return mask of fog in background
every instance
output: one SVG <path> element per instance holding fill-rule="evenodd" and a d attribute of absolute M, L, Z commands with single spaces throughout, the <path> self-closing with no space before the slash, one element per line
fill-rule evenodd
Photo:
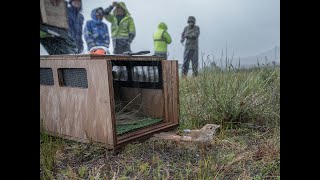
<path fill-rule="evenodd" d="M 152 36 L 157 27 L 160 22 L 165 22 L 168 27 L 168 31 L 172 38 L 172 42 L 168 47 L 169 54 L 168 59 L 172 59 L 179 60 L 179 64 L 183 62 L 183 53 L 184 47 L 181 45 L 180 40 L 183 29 L 187 24 L 187 18 L 191 15 L 196 17 L 196 25 L 200 26 L 199 49 L 199 59 L 201 59 L 201 53 L 213 55 L 217 58 L 221 58 L 222 50 L 228 48 L 228 54 L 231 58 L 233 52 L 236 59 L 241 58 L 241 63 L 255 63 L 256 61 L 249 62 L 246 57 L 251 57 L 268 52 L 272 53 L 268 59 L 272 60 L 276 57 L 278 63 L 280 60 L 280 53 L 273 50 L 279 51 L 280 43 L 280 0 L 181 0 L 124 0 L 129 11 L 134 20 L 136 28 L 136 36 L 131 46 L 133 52 L 145 50 L 150 50 L 153 54 L 153 45 Z M 112 1 L 104 0 L 83 0 L 83 14 L 85 18 L 85 22 L 90 19 L 90 14 L 92 9 L 100 6 L 105 8 L 112 4 Z M 110 23 L 105 20 L 103 20 L 109 27 L 109 32 L 111 37 L 111 30 Z M 40 46 L 40 54 L 47 54 L 41 45 Z M 113 51 L 112 41 L 110 44 L 110 51 Z M 87 47 L 84 40 L 85 50 Z"/>

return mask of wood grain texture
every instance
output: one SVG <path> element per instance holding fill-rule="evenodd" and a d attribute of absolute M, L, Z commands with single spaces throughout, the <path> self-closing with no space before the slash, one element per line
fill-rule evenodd
<path fill-rule="evenodd" d="M 85 54 L 81 54 L 79 55 L 45 55 L 41 56 L 42 60 L 62 60 L 60 59 L 67 60 L 87 60 L 94 59 L 99 60 L 97 59 L 106 60 L 121 60 L 140 61 L 161 61 L 161 58 L 154 56 L 128 56 L 110 55 L 99 55 Z"/>
<path fill-rule="evenodd" d="M 164 119 L 163 123 L 140 129 L 121 136 L 116 137 L 115 106 L 111 60 L 116 59 L 115 56 L 70 55 L 58 55 L 56 56 L 40 56 L 40 67 L 45 68 L 52 68 L 54 80 L 54 85 L 50 86 L 40 85 L 40 114 L 44 122 L 45 129 L 48 133 L 57 135 L 81 142 L 87 142 L 91 141 L 105 144 L 107 148 L 112 149 L 120 145 L 131 141 L 137 138 L 144 137 L 153 133 L 166 130 L 175 127 L 179 124 L 179 86 L 178 65 L 178 61 L 161 61 L 163 72 L 163 89 L 144 89 L 120 87 L 121 95 L 120 99 L 131 101 L 137 94 L 142 93 L 136 100 L 142 105 L 142 112 L 153 117 L 161 117 Z M 58 68 L 85 68 L 87 72 L 88 88 L 60 87 L 58 77 Z M 147 60 L 141 57 L 121 57 L 118 60 L 122 58 L 126 60 Z"/>
<path fill-rule="evenodd" d="M 161 89 L 145 89 L 137 88 L 121 87 L 120 90 L 120 100 L 125 102 L 124 106 L 128 104 L 126 103 L 132 102 L 126 108 L 130 109 L 131 110 L 135 110 L 139 108 L 141 108 L 141 113 L 152 117 L 159 118 L 163 117 L 163 111 L 161 111 L 163 108 L 163 93 Z"/>
<path fill-rule="evenodd" d="M 40 111 L 47 131 L 60 134 L 74 137 L 80 140 L 87 139 L 91 139 L 98 142 L 105 143 L 112 147 L 115 143 L 113 135 L 114 128 L 113 124 L 111 106 L 113 97 L 108 96 L 110 91 L 108 81 L 107 61 L 95 60 L 94 59 L 89 61 L 64 60 L 48 61 L 40 61 L 40 67 L 49 67 L 53 69 L 54 82 L 54 86 L 44 86 L 40 85 Z M 57 71 L 58 68 L 85 68 L 87 72 L 88 85 L 87 89 L 82 88 L 60 87 L 58 82 Z"/>
<path fill-rule="evenodd" d="M 169 60 L 171 61 L 162 61 L 163 77 L 163 83 L 164 103 L 164 108 L 165 122 L 179 123 L 179 86 L 178 65 L 178 61 L 174 60 Z"/>
<path fill-rule="evenodd" d="M 108 142 L 115 142 L 112 144 L 116 145 L 117 143 L 117 134 L 116 129 L 115 112 L 115 103 L 114 94 L 113 81 L 112 70 L 112 66 L 111 61 L 107 61 L 106 60 L 107 64 L 108 82 L 109 90 L 110 105 L 111 121 L 107 121 L 107 125 L 108 127 L 110 126 L 112 127 L 112 131 L 108 130 L 108 138 L 110 138 L 106 141 Z M 107 144 L 109 143 L 105 143 Z"/>
<path fill-rule="evenodd" d="M 57 6 L 53 6 L 50 1 L 51 0 L 40 0 L 40 9 L 42 21 L 45 24 L 51 25 L 52 26 L 61 28 L 66 29 L 68 29 L 68 25 L 67 6 L 65 1 L 61 1 L 61 3 Z"/>
<path fill-rule="evenodd" d="M 46 14 L 45 1 L 44 0 L 40 0 L 40 7 L 41 19 L 43 23 L 47 23 L 48 22 Z"/>
<path fill-rule="evenodd" d="M 171 66 L 172 78 L 172 103 L 173 111 L 172 109 L 173 117 L 173 122 L 175 123 L 179 123 L 179 89 L 179 82 L 178 65 L 178 61 L 170 61 L 172 62 Z"/>
<path fill-rule="evenodd" d="M 166 67 L 167 73 L 168 73 L 167 78 L 167 88 L 166 86 L 168 93 L 168 104 L 167 102 L 168 108 L 168 113 L 170 122 L 174 122 L 173 111 L 173 89 L 172 85 L 173 87 L 172 80 L 172 70 L 171 65 L 172 67 L 172 61 L 165 61 L 169 63 L 168 64 Z"/>
<path fill-rule="evenodd" d="M 166 67 L 168 66 L 168 65 L 167 61 L 162 61 L 162 72 L 163 86 L 163 90 L 164 108 L 163 106 L 164 120 L 165 122 L 169 122 L 170 121 L 169 117 L 168 100 L 168 96 L 169 94 L 167 86 L 168 86 L 168 79 L 167 81 L 168 71 Z"/>
<path fill-rule="evenodd" d="M 162 61 L 163 77 L 163 85 L 164 99 L 165 119 L 166 122 L 173 122 L 172 115 L 172 91 L 171 74 L 171 61 Z"/>
<path fill-rule="evenodd" d="M 159 124 L 142 129 L 140 129 L 136 131 L 120 136 L 119 135 L 117 140 L 118 144 L 120 144 L 134 139 L 139 137 L 144 136 L 148 134 L 155 133 L 160 131 L 164 131 L 170 128 L 176 127 L 179 124 L 169 123 L 162 123 L 160 124 Z"/>

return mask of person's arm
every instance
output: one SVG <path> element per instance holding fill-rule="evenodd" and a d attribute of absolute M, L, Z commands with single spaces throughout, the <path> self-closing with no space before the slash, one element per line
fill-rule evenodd
<path fill-rule="evenodd" d="M 109 26 L 105 25 L 106 32 L 105 36 L 106 34 L 106 37 L 104 41 L 104 46 L 108 48 L 109 48 L 110 41 L 108 27 Z"/>
<path fill-rule="evenodd" d="M 135 29 L 135 25 L 133 20 L 131 17 L 129 20 L 129 42 L 131 43 L 135 37 L 136 33 Z"/>
<path fill-rule="evenodd" d="M 93 47 L 95 46 L 94 39 L 93 35 L 91 31 L 91 27 L 89 26 L 89 22 L 87 22 L 85 27 L 84 30 L 84 35 L 86 43 L 87 43 L 88 49 L 89 50 Z"/>
<path fill-rule="evenodd" d="M 185 34 L 186 28 L 184 28 L 184 29 L 181 36 L 181 41 L 179 42 L 183 43 L 184 42 L 186 37 Z"/>
<path fill-rule="evenodd" d="M 195 29 L 192 33 L 187 36 L 187 38 L 192 39 L 197 39 L 198 38 L 200 34 L 200 30 L 198 26 L 195 26 Z"/>
<path fill-rule="evenodd" d="M 112 23 L 114 16 L 110 14 L 113 9 L 116 5 L 115 1 L 113 4 L 108 7 L 104 10 L 104 16 L 106 20 Z"/>
<path fill-rule="evenodd" d="M 167 31 L 164 33 L 164 37 L 165 39 L 167 44 L 171 44 L 172 40 L 170 35 Z"/>
<path fill-rule="evenodd" d="M 83 42 L 82 38 L 83 30 L 82 31 L 83 26 L 84 18 L 82 14 L 81 13 L 80 22 L 80 37 L 79 44 L 80 52 L 82 52 L 84 48 L 83 46 Z"/>

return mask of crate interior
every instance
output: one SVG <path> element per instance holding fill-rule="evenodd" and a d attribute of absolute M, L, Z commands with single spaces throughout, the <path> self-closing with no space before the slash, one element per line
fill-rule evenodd
<path fill-rule="evenodd" d="M 123 135 L 136 130 L 158 124 L 163 122 L 164 112 L 163 104 L 164 100 L 162 88 L 162 74 L 161 61 L 135 61 L 113 60 L 112 63 L 113 87 L 114 91 L 115 107 L 115 112 L 116 130 L 118 136 Z"/>

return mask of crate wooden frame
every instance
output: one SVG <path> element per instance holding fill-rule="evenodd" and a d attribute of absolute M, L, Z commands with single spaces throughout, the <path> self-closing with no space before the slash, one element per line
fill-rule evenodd
<path fill-rule="evenodd" d="M 46 132 L 50 134 L 81 142 L 94 142 L 102 144 L 110 149 L 115 149 L 133 140 L 144 138 L 150 136 L 154 133 L 162 131 L 166 131 L 177 127 L 179 123 L 179 85 L 178 60 L 161 60 L 157 57 L 153 56 L 123 56 L 105 55 L 101 56 L 93 55 L 50 55 L 48 56 L 40 56 L 40 68 L 51 68 L 53 73 L 54 85 L 50 86 L 46 85 L 40 85 L 40 112 L 43 125 Z M 159 124 L 154 125 L 136 130 L 123 135 L 117 136 L 114 107 L 115 107 L 113 87 L 112 69 L 112 65 L 111 61 L 160 61 L 162 68 L 162 77 L 163 87 L 161 91 L 163 103 L 163 121 Z M 58 77 L 58 68 L 85 68 L 87 72 L 88 88 L 60 87 Z"/>
<path fill-rule="evenodd" d="M 45 24 L 56 27 L 64 29 L 68 29 L 67 2 L 63 0 L 63 1 L 59 2 L 61 3 L 57 6 L 53 6 L 50 1 L 51 0 L 40 0 L 40 17 L 43 24 Z"/>

